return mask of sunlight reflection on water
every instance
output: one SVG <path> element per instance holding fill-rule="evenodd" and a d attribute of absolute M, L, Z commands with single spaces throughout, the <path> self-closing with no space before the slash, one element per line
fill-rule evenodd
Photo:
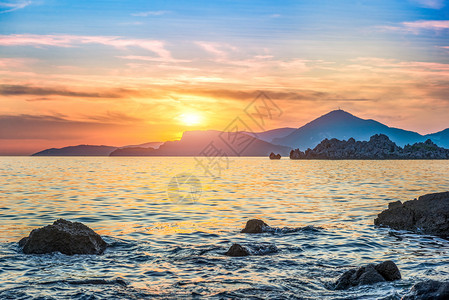
<path fill-rule="evenodd" d="M 0 287 L 16 289 L 22 284 L 34 284 L 44 281 L 47 276 L 64 278 L 121 277 L 131 283 L 126 292 L 113 288 L 102 290 L 106 298 L 124 292 L 123 298 L 135 297 L 137 292 L 169 297 L 182 295 L 241 296 L 270 292 L 273 297 L 287 297 L 301 291 L 307 297 L 332 297 L 337 295 L 326 287 L 348 266 L 389 259 L 396 261 L 403 273 L 404 281 L 387 285 L 374 291 L 362 288 L 356 291 L 360 295 L 386 295 L 394 291 L 401 292 L 419 278 L 439 278 L 448 275 L 447 241 L 410 234 L 391 235 L 388 230 L 373 227 L 373 219 L 390 201 L 409 200 L 427 193 L 449 190 L 449 161 L 292 161 L 288 159 L 273 161 L 263 158 L 232 158 L 229 169 L 223 171 L 220 179 L 214 180 L 197 167 L 193 158 L 183 157 L 170 158 L 82 157 L 0 157 L 0 261 L 4 264 L 0 270 L 1 280 Z M 86 258 L 51 254 L 52 259 L 18 254 L 16 242 L 34 228 L 50 224 L 58 218 L 83 222 L 105 236 L 113 245 L 103 256 Z M 167 186 L 174 175 L 189 171 L 201 180 L 202 194 L 196 201 L 178 203 L 168 197 Z M 299 227 L 311 225 L 323 228 L 316 232 L 300 232 L 292 234 L 265 234 L 261 236 L 247 236 L 238 232 L 249 218 L 262 218 L 270 225 L 278 227 Z M 281 250 L 278 254 L 241 259 L 229 259 L 222 254 L 232 242 L 251 243 L 265 242 L 275 244 Z M 39 285 L 24 291 L 33 296 L 42 294 L 72 296 L 77 287 L 56 287 L 65 291 L 53 292 Z M 96 287 L 86 287 L 86 293 L 96 291 Z M 351 291 L 340 296 L 351 297 Z"/>

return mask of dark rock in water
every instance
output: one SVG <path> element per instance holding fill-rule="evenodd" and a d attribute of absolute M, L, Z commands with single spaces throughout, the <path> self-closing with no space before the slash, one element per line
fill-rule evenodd
<path fill-rule="evenodd" d="M 401 277 L 399 270 L 395 264 L 391 261 L 386 261 L 377 265 L 371 264 L 361 267 L 357 269 L 352 269 L 345 272 L 337 281 L 335 285 L 335 289 L 340 290 L 349 288 L 355 286 L 372 284 L 380 282 L 399 280 Z"/>
<path fill-rule="evenodd" d="M 244 247 L 239 244 L 234 243 L 230 248 L 225 254 L 225 255 L 235 257 L 249 256 L 250 254 L 248 250 Z"/>
<path fill-rule="evenodd" d="M 376 271 L 387 281 L 393 281 L 401 279 L 401 275 L 399 270 L 395 263 L 391 261 L 385 261 L 375 266 Z"/>
<path fill-rule="evenodd" d="M 433 299 L 442 300 L 449 299 L 449 282 L 443 282 L 431 280 L 427 280 L 429 281 L 420 282 L 416 284 L 412 287 L 408 293 L 401 298 L 403 300 L 429 300 Z"/>
<path fill-rule="evenodd" d="M 380 213 L 373 223 L 378 226 L 384 225 L 397 230 L 407 230 L 426 234 L 430 234 L 445 237 L 449 237 L 449 192 L 429 194 L 422 196 L 417 199 L 408 201 L 402 203 L 398 201 L 396 202 L 390 203 L 388 209 Z"/>
<path fill-rule="evenodd" d="M 252 220 L 248 220 L 245 227 L 241 232 L 242 233 L 260 233 L 264 232 L 264 229 L 270 228 L 264 221 L 257 219 L 250 219 Z"/>
<path fill-rule="evenodd" d="M 19 246 L 23 247 L 23 252 L 27 254 L 41 254 L 55 252 L 57 251 L 67 255 L 82 254 L 102 254 L 107 247 L 107 243 L 95 232 L 84 224 L 77 222 L 71 222 L 63 219 L 59 219 L 52 224 L 44 227 L 32 230 L 29 236 L 24 238 L 19 241 Z"/>
<path fill-rule="evenodd" d="M 276 253 L 280 252 L 279 251 L 279 250 L 274 244 L 266 243 L 256 243 L 254 244 L 252 243 L 244 246 L 236 243 L 234 243 L 225 254 L 225 255 L 230 256 L 237 257 L 253 255 L 258 256 L 268 255 Z"/>
<path fill-rule="evenodd" d="M 274 154 L 272 151 L 269 156 L 269 158 L 273 160 L 276 159 L 281 159 L 281 155 L 279 154 Z"/>

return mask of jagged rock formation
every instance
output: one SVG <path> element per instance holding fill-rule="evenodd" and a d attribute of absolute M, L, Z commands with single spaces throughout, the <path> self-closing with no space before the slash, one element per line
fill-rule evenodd
<path fill-rule="evenodd" d="M 399 201 L 389 203 L 388 209 L 380 213 L 373 223 L 378 226 L 383 225 L 398 230 L 406 230 L 445 237 L 449 237 L 449 192 L 443 192 L 441 193 L 435 193 L 422 196 L 417 199 L 408 201 L 402 203 Z"/>
<path fill-rule="evenodd" d="M 269 156 L 269 158 L 273 160 L 277 159 L 281 159 L 281 155 L 279 154 L 274 154 L 272 151 Z"/>
<path fill-rule="evenodd" d="M 357 269 L 351 269 L 342 274 L 335 284 L 335 289 L 340 290 L 349 288 L 355 286 L 371 284 L 388 281 L 392 281 L 401 279 L 401 275 L 399 270 L 395 263 L 391 261 L 385 261 L 377 265 L 371 264 L 361 267 Z"/>
<path fill-rule="evenodd" d="M 107 243 L 95 232 L 84 224 L 77 222 L 71 222 L 63 219 L 59 219 L 52 224 L 44 227 L 32 230 L 28 237 L 22 238 L 19 242 L 19 246 L 22 247 L 25 254 L 42 254 L 54 252 L 60 252 L 67 255 L 82 254 L 102 254 L 107 247 Z"/>
<path fill-rule="evenodd" d="M 427 141 L 404 146 L 404 149 L 398 146 L 385 135 L 381 134 L 377 134 L 371 137 L 369 141 L 355 141 L 352 137 L 346 141 L 334 139 L 329 140 L 325 139 L 313 149 L 307 149 L 304 153 L 298 149 L 290 151 L 290 159 L 449 159 L 449 150 L 439 147 L 429 139 Z"/>

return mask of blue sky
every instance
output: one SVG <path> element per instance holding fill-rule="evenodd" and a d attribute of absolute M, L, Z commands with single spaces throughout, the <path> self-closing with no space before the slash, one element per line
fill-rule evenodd
<path fill-rule="evenodd" d="M 0 34 L 62 34 L 85 35 L 115 35 L 139 38 L 164 39 L 175 44 L 183 41 L 204 40 L 275 47 L 279 45 L 279 52 L 295 56 L 299 51 L 312 57 L 318 47 L 320 54 L 325 54 L 327 48 L 333 48 L 336 56 L 340 56 L 345 52 L 352 56 L 355 52 L 347 49 L 352 45 L 368 54 L 378 46 L 384 46 L 391 50 L 380 54 L 387 56 L 396 56 L 407 46 L 407 55 L 422 55 L 426 60 L 428 55 L 437 56 L 442 60 L 447 61 L 447 52 L 432 46 L 445 46 L 447 42 L 447 33 L 427 31 L 420 34 L 406 34 L 400 31 L 392 32 L 384 27 L 400 27 L 403 22 L 413 22 L 421 20 L 447 20 L 449 10 L 444 1 L 431 0 L 415 1 L 382 0 L 378 1 L 253 1 L 67 1 L 42 0 L 38 1 L 3 1 L 3 12 L 12 9 L 4 3 L 28 6 L 0 15 Z"/>

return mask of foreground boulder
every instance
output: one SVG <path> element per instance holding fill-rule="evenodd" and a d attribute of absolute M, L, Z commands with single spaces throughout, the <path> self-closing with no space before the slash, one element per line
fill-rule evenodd
<path fill-rule="evenodd" d="M 403 300 L 410 300 L 439 299 L 443 300 L 444 299 L 449 299 L 449 282 L 443 282 L 431 280 L 427 280 L 429 281 L 420 282 L 414 285 L 408 293 L 401 298 Z"/>
<path fill-rule="evenodd" d="M 82 254 L 102 254 L 107 247 L 107 243 L 95 232 L 84 224 L 77 222 L 71 222 L 63 219 L 59 219 L 52 224 L 44 227 L 32 230 L 29 236 L 24 238 L 19 241 L 19 246 L 23 247 L 23 252 L 27 254 L 42 254 L 54 252 L 60 252 L 67 255 Z"/>
<path fill-rule="evenodd" d="M 225 255 L 233 257 L 238 257 L 249 256 L 250 254 L 248 250 L 244 247 L 239 244 L 235 243 L 230 248 L 225 254 Z"/>
<path fill-rule="evenodd" d="M 244 229 L 240 231 L 242 232 L 240 233 L 261 233 L 265 231 L 266 229 L 270 228 L 265 222 L 259 219 L 250 219 L 252 220 L 248 220 Z"/>
<path fill-rule="evenodd" d="M 401 275 L 399 270 L 394 262 L 390 261 L 386 261 L 377 265 L 371 264 L 361 267 L 357 269 L 351 269 L 347 271 L 339 278 L 335 284 L 335 289 L 340 290 L 349 288 L 355 286 L 372 284 L 380 282 L 391 281 L 401 279 Z"/>
<path fill-rule="evenodd" d="M 408 201 L 402 203 L 399 201 L 389 203 L 388 209 L 380 213 L 373 223 L 378 226 L 384 225 L 397 230 L 406 230 L 445 237 L 449 237 L 449 192 L 443 192 L 441 193 L 435 193 L 422 196 L 417 199 Z"/>

